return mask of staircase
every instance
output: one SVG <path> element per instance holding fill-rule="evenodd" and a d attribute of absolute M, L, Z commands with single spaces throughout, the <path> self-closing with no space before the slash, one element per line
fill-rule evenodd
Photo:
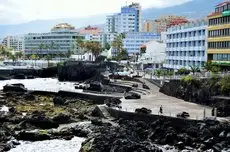
<path fill-rule="evenodd" d="M 104 118 L 108 119 L 109 120 L 114 120 L 114 119 L 110 114 L 105 107 L 105 105 L 99 105 L 97 106 L 98 108 L 101 112 Z"/>

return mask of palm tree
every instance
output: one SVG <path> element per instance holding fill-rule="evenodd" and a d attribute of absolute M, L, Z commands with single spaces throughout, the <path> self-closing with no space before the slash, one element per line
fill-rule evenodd
<path fill-rule="evenodd" d="M 8 53 L 8 57 L 10 60 L 11 58 L 14 64 L 16 60 L 16 55 L 11 52 Z"/>
<path fill-rule="evenodd" d="M 213 63 L 209 61 L 207 62 L 206 62 L 204 67 L 207 71 L 211 71 L 213 66 L 212 64 Z"/>
<path fill-rule="evenodd" d="M 39 48 L 40 54 L 42 51 L 45 47 L 45 46 L 42 42 L 40 45 L 39 43 Z"/>
<path fill-rule="evenodd" d="M 190 66 L 191 71 L 193 74 L 193 76 L 196 72 L 200 72 L 200 71 L 199 67 L 195 66 Z"/>
<path fill-rule="evenodd" d="M 17 52 L 15 52 L 15 56 L 17 60 L 18 59 L 20 58 L 21 59 L 23 55 L 23 52 L 21 51 Z"/>
<path fill-rule="evenodd" d="M 87 41 L 89 42 L 85 42 L 85 47 L 87 50 L 88 51 L 92 52 L 92 53 L 95 57 L 99 57 L 98 56 L 102 50 L 102 48 L 99 42 L 93 41 Z"/>
<path fill-rule="evenodd" d="M 5 47 L 3 46 L 1 46 L 0 49 L 0 55 L 3 56 L 4 60 L 5 59 L 7 51 Z"/>
<path fill-rule="evenodd" d="M 38 56 L 34 54 L 32 54 L 31 57 L 31 59 L 35 61 L 35 67 L 36 65 L 36 61 L 38 58 Z"/>
<path fill-rule="evenodd" d="M 112 47 L 113 47 L 115 52 L 114 53 L 116 58 L 118 55 L 118 53 L 122 51 L 123 47 L 122 35 L 118 35 L 114 40 L 112 43 Z"/>
<path fill-rule="evenodd" d="M 50 55 L 46 55 L 45 59 L 47 60 L 48 68 L 50 65 L 50 60 L 52 60 L 52 57 Z"/>

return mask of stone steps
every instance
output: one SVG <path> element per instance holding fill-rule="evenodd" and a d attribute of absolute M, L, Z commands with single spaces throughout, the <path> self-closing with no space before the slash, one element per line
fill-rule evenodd
<path fill-rule="evenodd" d="M 98 107 L 100 110 L 104 117 L 105 118 L 107 119 L 112 120 L 114 119 L 107 110 L 104 105 L 98 105 Z"/>

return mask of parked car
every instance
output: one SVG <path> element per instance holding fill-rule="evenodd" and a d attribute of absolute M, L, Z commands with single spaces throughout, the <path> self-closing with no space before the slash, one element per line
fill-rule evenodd
<path fill-rule="evenodd" d="M 178 113 L 177 116 L 178 117 L 182 118 L 186 118 L 190 117 L 189 113 L 185 112 L 180 112 L 182 113 Z"/>
<path fill-rule="evenodd" d="M 149 114 L 153 111 L 144 107 L 141 108 L 139 108 L 135 109 L 136 114 L 137 113 L 145 114 Z"/>

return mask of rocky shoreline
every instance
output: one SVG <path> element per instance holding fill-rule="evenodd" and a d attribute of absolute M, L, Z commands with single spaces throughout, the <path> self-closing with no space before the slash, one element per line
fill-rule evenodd
<path fill-rule="evenodd" d="M 52 132 L 52 129 L 57 128 L 62 124 L 66 124 L 79 122 L 89 120 L 90 115 L 95 106 L 90 100 L 84 101 L 80 99 L 68 97 L 63 97 L 52 95 L 43 95 L 37 94 L 35 95 L 29 92 L 23 93 L 4 92 L 0 92 L 0 105 L 3 106 L 8 107 L 8 110 L 0 112 L 0 122 L 1 120 L 0 129 L 0 151 L 5 151 L 10 150 L 20 143 L 16 140 L 36 141 L 54 139 L 61 138 L 66 139 L 70 139 L 74 136 L 84 136 L 84 133 L 78 133 L 77 130 L 70 131 L 66 134 L 60 131 Z"/>
<path fill-rule="evenodd" d="M 222 124 L 217 122 L 209 121 L 197 123 L 193 125 L 189 124 L 176 124 L 172 121 L 167 121 L 159 119 L 151 123 L 148 123 L 140 121 L 122 120 L 123 119 L 116 121 L 118 125 L 107 124 L 109 123 L 98 123 L 99 129 L 94 132 L 82 145 L 81 152 L 99 152 L 103 151 L 122 152 L 140 152 L 138 151 L 153 152 L 162 151 L 162 149 L 155 145 L 170 145 L 166 146 L 166 150 L 170 150 L 174 146 L 177 150 L 174 149 L 174 151 L 209 151 L 211 150 L 219 152 L 219 151 L 226 150 L 226 151 L 230 149 L 230 124 Z"/>
<path fill-rule="evenodd" d="M 215 151 L 230 150 L 230 124 L 221 123 L 215 120 L 197 121 L 193 121 L 189 124 L 188 121 L 182 121 L 182 123 L 178 123 L 170 119 L 164 119 L 161 116 L 152 122 L 146 122 L 130 120 L 118 119 L 108 120 L 95 115 L 94 110 L 96 106 L 92 100 L 83 100 L 74 96 L 61 96 L 60 94 L 44 93 L 46 94 L 27 92 L 0 92 L 0 107 L 8 107 L 8 110 L 0 112 L 0 121 L 2 122 L 0 125 L 0 151 L 7 151 L 15 147 L 21 143 L 18 141 L 32 141 L 32 142 L 57 139 L 70 140 L 76 137 L 83 137 L 86 139 L 82 144 L 80 152 L 145 152 L 159 152 L 167 150 L 176 151 Z M 84 122 L 87 121 L 85 125 L 80 124 L 80 122 Z"/>

